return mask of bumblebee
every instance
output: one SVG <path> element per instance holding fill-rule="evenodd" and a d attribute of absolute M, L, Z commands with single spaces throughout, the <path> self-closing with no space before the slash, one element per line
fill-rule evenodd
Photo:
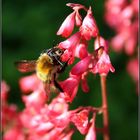
<path fill-rule="evenodd" d="M 42 52 L 37 60 L 23 60 L 15 62 L 15 64 L 17 68 L 20 72 L 36 72 L 38 78 L 43 82 L 46 93 L 49 94 L 50 90 L 50 87 L 52 84 L 58 89 L 62 92 L 64 91 L 62 89 L 56 80 L 59 73 L 63 72 L 67 64 L 67 62 L 63 62 L 61 61 L 61 57 L 64 52 L 65 51 L 61 49 L 56 46 L 55 47 L 45 50 Z"/>

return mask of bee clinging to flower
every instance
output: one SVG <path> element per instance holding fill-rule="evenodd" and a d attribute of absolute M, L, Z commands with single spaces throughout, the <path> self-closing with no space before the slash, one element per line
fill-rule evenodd
<path fill-rule="evenodd" d="M 58 74 L 64 71 L 65 68 L 67 64 L 67 62 L 62 62 L 61 57 L 63 55 L 64 51 L 63 49 L 58 48 L 58 46 L 54 46 L 54 47 L 43 51 L 40 55 L 38 59 L 36 60 L 22 60 L 15 62 L 15 64 L 17 68 L 20 72 L 36 72 L 37 76 L 43 83 L 44 84 L 44 88 L 47 94 L 49 94 L 50 90 L 52 84 L 58 89 L 62 92 L 63 92 L 62 88 L 60 86 L 57 81 Z"/>

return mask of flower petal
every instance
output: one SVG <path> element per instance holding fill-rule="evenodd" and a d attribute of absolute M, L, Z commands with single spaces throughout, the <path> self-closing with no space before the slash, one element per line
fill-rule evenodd
<path fill-rule="evenodd" d="M 78 88 L 79 81 L 78 78 L 71 77 L 65 80 L 66 81 L 59 82 L 59 83 L 62 88 L 64 92 L 62 93 L 61 94 L 62 97 L 68 102 L 72 102 L 74 98 L 76 95 Z"/>
<path fill-rule="evenodd" d="M 88 56 L 86 57 L 79 62 L 72 68 L 71 73 L 71 74 L 79 76 L 83 73 L 87 71 L 91 58 L 91 56 Z"/>
<path fill-rule="evenodd" d="M 81 85 L 82 85 L 82 89 L 85 93 L 89 92 L 89 88 L 86 77 L 84 75 L 84 78 L 82 78 Z"/>
<path fill-rule="evenodd" d="M 75 18 L 75 13 L 76 15 L 75 11 L 68 16 L 67 17 L 62 24 L 57 33 L 57 35 L 62 35 L 64 37 L 68 37 L 72 32 L 74 28 Z"/>
<path fill-rule="evenodd" d="M 96 37 L 97 36 L 99 31 L 98 30 L 95 19 L 94 18 L 92 15 L 91 7 L 90 7 L 85 18 L 84 18 L 81 28 L 80 26 L 80 31 L 83 38 L 87 40 L 90 40 L 91 37 Z"/>
<path fill-rule="evenodd" d="M 85 138 L 85 140 L 96 140 L 96 136 L 95 123 L 95 117 L 94 115 L 91 121 L 91 125 Z"/>

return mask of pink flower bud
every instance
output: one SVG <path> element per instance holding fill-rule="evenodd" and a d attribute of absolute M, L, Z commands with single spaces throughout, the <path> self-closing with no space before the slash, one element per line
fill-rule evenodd
<path fill-rule="evenodd" d="M 91 7 L 90 7 L 85 18 L 84 18 L 81 28 L 80 26 L 80 30 L 81 34 L 84 39 L 89 40 L 92 38 L 90 37 L 96 37 L 98 34 L 98 28 L 96 24 L 96 22 L 93 16 L 92 15 Z"/>
<path fill-rule="evenodd" d="M 68 16 L 67 17 L 62 24 L 57 33 L 57 35 L 62 35 L 64 37 L 68 37 L 72 32 L 74 28 L 75 16 L 76 12 L 75 14 L 75 11 Z"/>

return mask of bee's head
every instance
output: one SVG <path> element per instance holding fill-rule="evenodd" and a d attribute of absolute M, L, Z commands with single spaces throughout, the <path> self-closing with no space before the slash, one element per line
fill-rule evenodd
<path fill-rule="evenodd" d="M 59 48 L 55 48 L 53 53 L 57 56 L 59 56 L 60 57 L 64 52 L 65 51 Z"/>
<path fill-rule="evenodd" d="M 61 56 L 64 52 L 65 51 L 61 49 L 55 46 L 55 47 L 49 49 L 43 50 L 41 54 L 44 54 L 45 53 L 49 55 L 50 56 Z"/>
<path fill-rule="evenodd" d="M 56 46 L 55 47 L 45 50 L 41 53 L 41 55 L 44 54 L 48 55 L 53 61 L 54 64 L 59 64 L 58 61 L 60 61 L 60 58 L 64 52 L 65 51 L 61 49 Z"/>

